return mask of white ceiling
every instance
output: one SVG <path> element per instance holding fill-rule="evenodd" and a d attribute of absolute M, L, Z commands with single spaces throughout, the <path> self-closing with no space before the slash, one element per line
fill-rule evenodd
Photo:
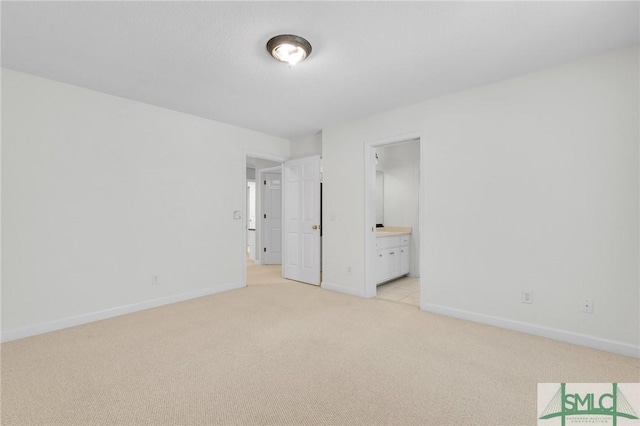
<path fill-rule="evenodd" d="M 325 127 L 468 88 L 508 78 L 639 42 L 639 2 L 170 2 L 2 2 L 2 63 L 4 67 L 287 138 L 311 134 Z M 273 60 L 264 48 L 268 38 L 281 33 L 295 33 L 308 39 L 314 47 L 310 59 L 292 68 Z"/>

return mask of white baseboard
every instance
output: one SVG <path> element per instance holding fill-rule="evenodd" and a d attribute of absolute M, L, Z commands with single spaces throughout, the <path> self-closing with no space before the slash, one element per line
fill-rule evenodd
<path fill-rule="evenodd" d="M 625 343 L 567 331 L 491 316 L 429 303 L 421 303 L 421 309 L 430 312 L 490 325 L 560 341 L 632 357 L 640 358 L 640 347 Z"/>
<path fill-rule="evenodd" d="M 0 339 L 1 342 L 6 342 L 80 325 L 152 308 L 196 298 L 244 287 L 244 284 L 225 284 L 180 294 L 158 298 L 90 313 L 28 326 L 2 332 Z"/>
<path fill-rule="evenodd" d="M 323 280 L 320 287 L 327 290 L 335 291 L 341 293 L 355 296 L 360 297 L 365 297 L 364 289 L 356 289 L 349 287 L 347 287 L 333 283 L 328 282 Z"/>

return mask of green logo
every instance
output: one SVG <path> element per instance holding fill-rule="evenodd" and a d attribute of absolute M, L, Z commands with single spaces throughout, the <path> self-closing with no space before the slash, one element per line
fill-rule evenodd
<path fill-rule="evenodd" d="M 565 426 L 566 418 L 572 416 L 582 416 L 584 421 L 588 423 L 592 422 L 593 416 L 607 416 L 612 418 L 614 426 L 616 426 L 619 417 L 637 421 L 638 417 L 632 406 L 620 390 L 617 383 L 611 383 L 611 392 L 567 392 L 566 383 L 561 383 L 559 388 L 549 403 L 543 411 L 539 419 L 543 420 L 560 417 L 562 426 Z M 585 390 L 584 386 L 580 389 Z"/>

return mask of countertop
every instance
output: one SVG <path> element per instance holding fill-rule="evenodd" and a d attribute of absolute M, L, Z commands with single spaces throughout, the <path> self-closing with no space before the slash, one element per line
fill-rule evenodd
<path fill-rule="evenodd" d="M 410 227 L 386 227 L 382 228 L 376 228 L 376 237 L 382 237 L 402 235 L 411 234 L 413 229 Z"/>

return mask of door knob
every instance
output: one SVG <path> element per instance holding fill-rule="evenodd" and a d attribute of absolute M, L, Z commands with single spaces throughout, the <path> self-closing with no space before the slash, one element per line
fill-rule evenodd
<path fill-rule="evenodd" d="M 315 230 L 319 228 L 318 227 L 317 225 L 313 225 L 312 228 L 313 229 Z"/>

